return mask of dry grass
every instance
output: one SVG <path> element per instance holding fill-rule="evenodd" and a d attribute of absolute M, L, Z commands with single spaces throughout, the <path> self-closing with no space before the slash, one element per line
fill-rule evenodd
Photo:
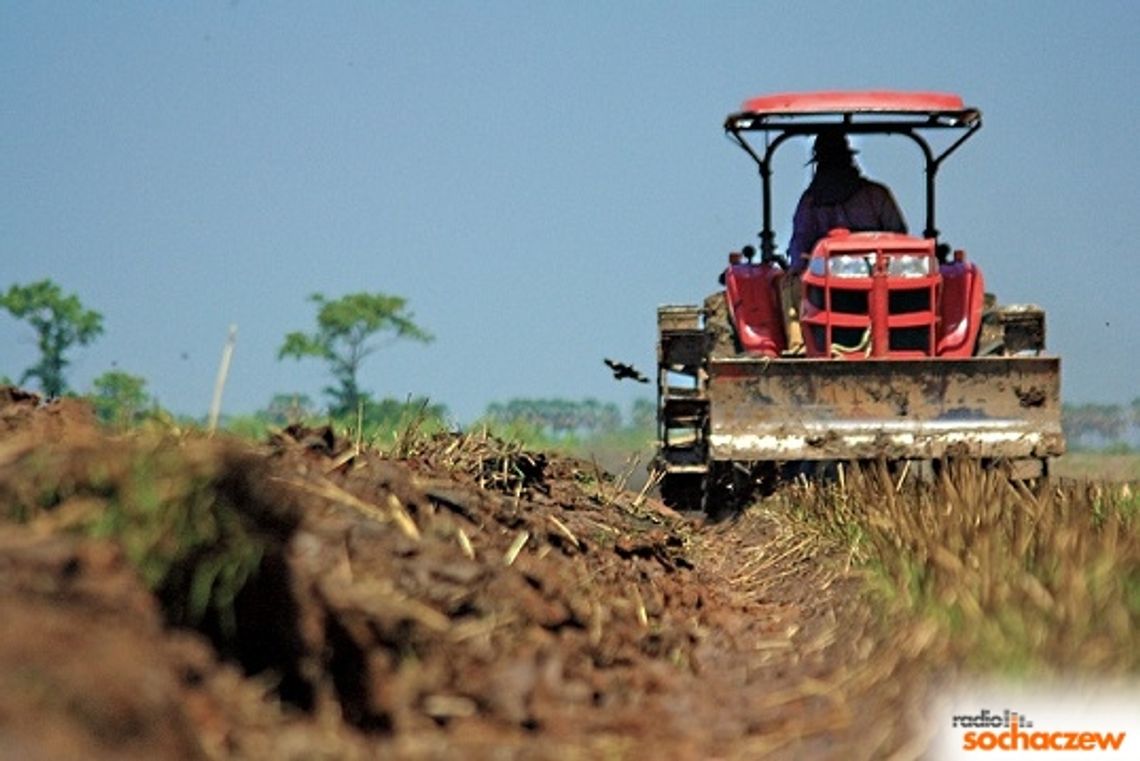
<path fill-rule="evenodd" d="M 900 632 L 911 630 L 906 624 L 924 625 L 923 650 L 935 661 L 972 670 L 1039 675 L 1067 672 L 1114 674 L 1135 672 L 1140 663 L 1140 537 L 1137 532 L 1138 495 L 1127 485 L 1103 485 L 1085 481 L 1048 482 L 1034 488 L 1009 480 L 1000 469 L 982 470 L 975 462 L 951 463 L 936 480 L 899 482 L 883 463 L 849 471 L 839 483 L 801 491 L 799 505 L 806 515 L 849 543 L 853 554 L 868 570 L 868 589 Z"/>
<path fill-rule="evenodd" d="M 815 610 L 802 628 L 791 624 L 780 637 L 777 662 L 815 664 L 814 678 L 797 677 L 768 697 L 794 702 L 818 697 L 828 708 L 814 715 L 820 726 L 793 723 L 771 727 L 761 740 L 801 751 L 823 737 L 840 743 L 850 758 L 923 758 L 934 728 L 925 709 L 939 690 L 977 677 L 1020 680 L 1135 678 L 1140 662 L 1140 497 L 1130 484 L 1056 480 L 1031 487 L 1010 481 L 1002 470 L 986 470 L 969 462 L 949 464 L 938 478 L 905 478 L 882 463 L 845 469 L 827 484 L 796 482 L 749 509 L 728 532 L 760 522 L 767 526 L 767 541 L 731 552 L 729 585 L 753 598 L 779 599 L 806 587 L 809 591 L 796 599 L 802 617 Z"/>

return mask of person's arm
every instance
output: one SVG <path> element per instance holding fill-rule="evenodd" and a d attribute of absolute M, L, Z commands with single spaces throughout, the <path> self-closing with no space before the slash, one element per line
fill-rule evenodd
<path fill-rule="evenodd" d="M 810 254 L 809 246 L 820 237 L 815 229 L 815 221 L 814 216 L 811 212 L 811 204 L 806 191 L 801 197 L 797 205 L 793 219 L 793 235 L 788 245 L 787 254 L 789 262 L 789 272 L 800 273 L 806 268 L 807 258 Z"/>

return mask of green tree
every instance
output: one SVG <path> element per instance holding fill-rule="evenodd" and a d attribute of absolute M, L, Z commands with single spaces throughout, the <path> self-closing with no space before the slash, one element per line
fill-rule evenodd
<path fill-rule="evenodd" d="M 68 389 L 63 370 L 70 364 L 64 355 L 75 345 L 85 346 L 103 332 L 101 313 L 84 308 L 75 294 L 64 295 L 58 285 L 46 279 L 26 285 L 12 285 L 5 294 L 0 295 L 0 305 L 17 319 L 27 321 L 36 332 L 40 358 L 38 363 L 25 371 L 20 380 L 21 385 L 34 377 L 47 397 L 58 397 Z"/>
<path fill-rule="evenodd" d="M 428 343 L 433 340 L 432 336 L 413 322 L 413 315 L 407 311 L 405 298 L 385 294 L 359 292 L 331 300 L 317 292 L 308 297 L 318 308 L 316 331 L 312 333 L 294 332 L 287 334 L 278 354 L 278 359 L 314 357 L 326 361 L 337 384 L 323 389 L 331 400 L 330 411 L 334 416 L 355 414 L 358 404 L 366 398 L 358 385 L 358 373 L 363 360 L 381 347 L 372 341 L 376 336 L 387 334 L 390 341 L 405 339 Z"/>
<path fill-rule="evenodd" d="M 300 393 L 278 393 L 273 396 L 266 408 L 256 413 L 259 418 L 273 425 L 284 426 L 295 424 L 314 417 L 316 413 L 312 399 L 308 395 Z"/>
<path fill-rule="evenodd" d="M 651 432 L 656 428 L 657 406 L 653 400 L 642 398 L 638 398 L 633 403 L 631 413 L 631 427 L 637 429 Z"/>
<path fill-rule="evenodd" d="M 107 423 L 124 427 L 140 421 L 145 415 L 153 403 L 145 389 L 146 381 L 141 377 L 119 370 L 112 370 L 102 374 L 93 381 L 93 392 L 89 397 L 100 420 Z"/>

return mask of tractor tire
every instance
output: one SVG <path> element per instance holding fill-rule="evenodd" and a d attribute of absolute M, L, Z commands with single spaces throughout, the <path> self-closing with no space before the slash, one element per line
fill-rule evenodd
<path fill-rule="evenodd" d="M 673 473 L 665 475 L 659 486 L 661 500 L 666 506 L 681 512 L 694 512 L 703 510 L 705 501 L 706 478 L 704 474 L 684 473 Z"/>

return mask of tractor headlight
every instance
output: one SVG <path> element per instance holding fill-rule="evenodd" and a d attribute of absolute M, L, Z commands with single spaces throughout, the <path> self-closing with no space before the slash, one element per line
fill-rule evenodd
<path fill-rule="evenodd" d="M 906 254 L 891 256 L 888 265 L 888 274 L 892 277 L 924 277 L 930 275 L 931 265 L 931 258 L 927 256 Z"/>
<path fill-rule="evenodd" d="M 875 254 L 851 255 L 844 254 L 830 257 L 828 264 L 831 276 L 839 278 L 857 278 L 870 277 L 874 260 Z"/>

